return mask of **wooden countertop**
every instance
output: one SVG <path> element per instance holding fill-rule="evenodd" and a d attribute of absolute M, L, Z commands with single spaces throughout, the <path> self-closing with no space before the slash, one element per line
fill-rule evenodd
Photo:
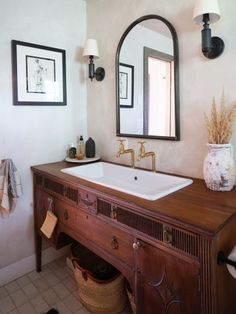
<path fill-rule="evenodd" d="M 217 192 L 207 189 L 204 181 L 199 179 L 193 179 L 193 184 L 162 198 L 155 201 L 150 201 L 105 187 L 93 183 L 67 174 L 60 171 L 61 169 L 71 167 L 77 166 L 80 164 L 72 164 L 64 161 L 60 162 L 34 166 L 32 168 L 33 172 L 51 176 L 71 184 L 81 186 L 85 186 L 92 190 L 96 190 L 102 193 L 104 193 L 122 201 L 127 202 L 132 206 L 144 209 L 146 214 L 157 218 L 161 217 L 172 223 L 177 220 L 179 222 L 183 225 L 189 225 L 195 229 L 210 235 L 214 234 L 220 230 L 229 220 L 236 217 L 236 186 L 231 192 Z"/>

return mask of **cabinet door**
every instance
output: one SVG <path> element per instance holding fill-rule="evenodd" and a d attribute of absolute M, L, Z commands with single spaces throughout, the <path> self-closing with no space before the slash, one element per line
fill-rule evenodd
<path fill-rule="evenodd" d="M 176 256 L 168 253 L 163 250 L 154 247 L 141 241 L 141 245 L 136 252 L 137 270 L 137 299 L 136 301 L 138 310 L 137 314 L 145 313 L 146 314 L 197 314 L 201 313 L 200 306 L 200 294 L 198 288 L 199 266 L 195 261 L 191 262 Z"/>

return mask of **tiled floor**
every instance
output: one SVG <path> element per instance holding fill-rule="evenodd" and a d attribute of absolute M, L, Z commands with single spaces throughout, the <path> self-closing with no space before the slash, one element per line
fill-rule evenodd
<path fill-rule="evenodd" d="M 34 271 L 16 280 L 9 283 L 4 286 L 0 287 L 0 314 L 10 313 L 11 314 L 29 314 L 42 313 L 53 307 L 57 309 L 60 314 L 70 314 L 72 313 L 85 314 L 89 313 L 79 301 L 77 291 L 78 288 L 72 272 L 66 265 L 66 258 L 62 258 L 52 263 L 45 265 L 40 273 Z M 130 309 L 128 306 L 123 313 L 124 314 L 130 313 Z"/>

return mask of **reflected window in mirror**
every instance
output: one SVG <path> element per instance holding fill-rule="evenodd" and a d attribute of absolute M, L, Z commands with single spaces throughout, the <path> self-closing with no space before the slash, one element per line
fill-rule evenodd
<path fill-rule="evenodd" d="M 172 140 L 179 140 L 179 115 L 178 48 L 177 35 L 172 25 L 166 20 L 161 17 L 154 15 L 150 15 L 141 18 L 132 23 L 124 33 L 117 48 L 116 61 L 116 78 L 117 82 L 116 86 L 117 98 L 117 136 L 156 138 Z"/>
<path fill-rule="evenodd" d="M 165 53 L 146 47 L 144 47 L 144 108 L 143 110 L 144 114 L 143 135 L 149 135 L 170 136 L 175 136 L 175 118 L 174 83 L 174 62 L 173 53 L 172 55 Z"/>

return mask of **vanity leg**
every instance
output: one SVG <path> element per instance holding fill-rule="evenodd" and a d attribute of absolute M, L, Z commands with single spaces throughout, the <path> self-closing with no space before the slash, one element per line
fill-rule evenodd
<path fill-rule="evenodd" d="M 134 284 L 134 298 L 136 306 L 136 314 L 142 314 L 141 311 L 141 307 L 140 305 L 142 301 L 142 295 L 140 293 L 140 282 L 139 284 L 140 278 L 140 270 L 136 267 L 135 267 Z"/>
<path fill-rule="evenodd" d="M 41 269 L 42 263 L 42 237 L 40 235 L 36 234 L 35 237 L 35 244 L 36 260 L 36 270 L 37 272 L 41 272 L 42 268 Z"/>

